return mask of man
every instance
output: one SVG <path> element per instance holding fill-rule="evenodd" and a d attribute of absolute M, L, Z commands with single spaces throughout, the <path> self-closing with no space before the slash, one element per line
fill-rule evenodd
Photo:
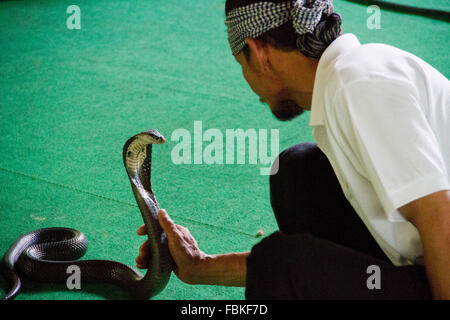
<path fill-rule="evenodd" d="M 168 237 L 170 250 L 176 264 L 175 274 L 185 283 L 237 286 L 246 286 L 246 299 L 339 299 L 354 298 L 409 299 L 450 299 L 450 85 L 445 77 L 418 57 L 390 46 L 379 44 L 361 45 L 353 34 L 342 34 L 340 15 L 333 12 L 331 0 L 292 1 L 278 0 L 226 0 L 226 11 L 229 40 L 233 55 L 240 64 L 245 78 L 252 89 L 280 120 L 289 120 L 307 110 L 311 111 L 310 125 L 318 145 L 303 143 L 282 152 L 279 157 L 279 172 L 270 178 L 271 202 L 280 230 L 265 238 L 249 252 L 218 255 L 205 254 L 185 227 L 175 224 L 164 210 L 160 211 L 159 220 Z M 136 260 L 138 267 L 144 268 L 149 246 L 144 243 Z M 381 284 L 368 280 L 371 270 L 380 271 Z M 137 234 L 143 234 L 145 230 L 141 227 Z"/>

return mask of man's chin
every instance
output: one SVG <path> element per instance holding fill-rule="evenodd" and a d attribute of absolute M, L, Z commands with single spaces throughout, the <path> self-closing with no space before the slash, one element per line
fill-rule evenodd
<path fill-rule="evenodd" d="M 282 121 L 288 121 L 293 119 L 301 115 L 305 110 L 299 106 L 298 106 L 296 102 L 292 100 L 284 100 L 280 102 L 273 108 L 271 108 L 271 110 L 274 116 L 278 119 Z"/>

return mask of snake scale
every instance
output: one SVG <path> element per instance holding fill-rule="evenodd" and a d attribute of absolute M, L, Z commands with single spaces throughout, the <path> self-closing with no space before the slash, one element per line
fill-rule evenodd
<path fill-rule="evenodd" d="M 151 169 L 152 145 L 165 143 L 165 139 L 156 129 L 145 132 L 139 133 L 128 139 L 123 148 L 123 162 L 130 181 L 134 196 L 138 204 L 147 232 L 151 247 L 151 252 L 148 270 L 144 276 L 133 268 L 119 262 L 107 260 L 78 260 L 87 250 L 87 240 L 83 233 L 69 228 L 48 228 L 32 231 L 22 236 L 14 242 L 4 256 L 2 262 L 3 273 L 11 288 L 4 298 L 5 300 L 12 299 L 17 295 L 21 287 L 21 275 L 36 281 L 55 283 L 66 283 L 68 276 L 67 271 L 68 267 L 74 265 L 79 267 L 82 283 L 106 283 L 116 285 L 125 289 L 134 299 L 147 299 L 156 295 L 164 289 L 170 277 L 173 267 L 173 261 L 169 251 L 167 238 L 165 233 L 160 226 L 157 218 L 159 209 L 151 184 Z"/>

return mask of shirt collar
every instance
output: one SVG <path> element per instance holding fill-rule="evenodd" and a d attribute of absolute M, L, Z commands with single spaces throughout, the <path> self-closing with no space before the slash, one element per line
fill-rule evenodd
<path fill-rule="evenodd" d="M 338 56 L 361 44 L 355 35 L 349 33 L 340 36 L 332 42 L 324 52 L 319 60 L 315 78 L 312 98 L 310 120 L 310 127 L 324 125 L 324 116 L 325 98 L 324 93 L 327 82 L 327 76 L 328 68 L 333 65 Z"/>

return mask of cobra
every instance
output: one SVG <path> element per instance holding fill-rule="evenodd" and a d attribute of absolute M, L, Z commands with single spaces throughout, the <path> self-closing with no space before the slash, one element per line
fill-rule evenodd
<path fill-rule="evenodd" d="M 21 275 L 36 281 L 56 283 L 65 283 L 68 276 L 66 271 L 69 266 L 75 265 L 80 268 L 82 282 L 91 283 L 107 283 L 119 286 L 128 291 L 131 296 L 136 299 L 148 299 L 158 294 L 166 287 L 173 268 L 173 261 L 169 251 L 167 238 L 158 221 L 158 215 L 159 207 L 152 189 L 151 176 L 152 145 L 165 143 L 165 139 L 156 129 L 140 133 L 128 139 L 123 148 L 123 160 L 133 192 L 145 225 L 151 249 L 149 268 L 144 276 L 133 268 L 119 262 L 107 260 L 79 260 L 87 250 L 87 240 L 83 233 L 69 228 L 48 228 L 36 230 L 23 235 L 14 242 L 4 256 L 2 260 L 4 275 L 11 287 L 4 300 L 12 299 L 19 293 L 21 286 Z"/>

